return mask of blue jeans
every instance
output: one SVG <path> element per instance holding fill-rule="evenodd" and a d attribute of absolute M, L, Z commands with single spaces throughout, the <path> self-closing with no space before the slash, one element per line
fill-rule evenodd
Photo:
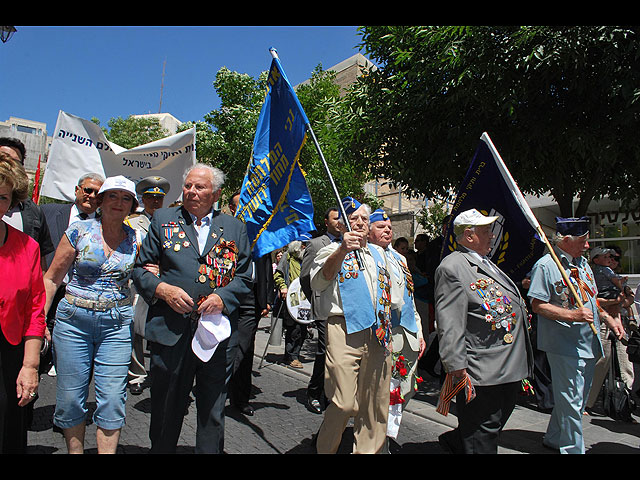
<path fill-rule="evenodd" d="M 98 427 L 108 430 L 119 429 L 124 425 L 128 368 L 131 360 L 133 324 L 133 310 L 131 306 L 118 307 L 104 312 L 91 310 L 71 305 L 63 298 L 58 305 L 53 333 L 53 353 L 57 376 L 56 405 L 54 416 L 54 424 L 64 429 L 78 425 L 86 420 L 89 386 L 93 374 L 95 386 L 96 409 L 93 416 L 93 421 Z"/>

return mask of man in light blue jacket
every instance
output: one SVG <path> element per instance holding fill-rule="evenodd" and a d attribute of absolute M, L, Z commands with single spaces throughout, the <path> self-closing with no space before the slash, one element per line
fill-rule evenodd
<path fill-rule="evenodd" d="M 543 442 L 545 446 L 564 453 L 585 453 L 582 431 L 582 417 L 592 380 L 596 362 L 603 354 L 602 346 L 599 335 L 594 334 L 590 324 L 594 324 L 596 332 L 600 330 L 600 321 L 604 321 L 619 338 L 624 332 L 619 318 L 613 318 L 598 307 L 596 283 L 591 269 L 583 253 L 588 250 L 589 218 L 558 218 L 556 220 L 556 234 L 551 241 L 555 253 L 581 300 L 583 307 L 578 308 L 574 299 L 563 278 L 560 270 L 549 252 L 537 262 L 532 270 L 530 287 L 528 292 L 533 311 L 538 314 L 538 348 L 546 352 L 551 369 L 552 385 L 555 404 Z"/>

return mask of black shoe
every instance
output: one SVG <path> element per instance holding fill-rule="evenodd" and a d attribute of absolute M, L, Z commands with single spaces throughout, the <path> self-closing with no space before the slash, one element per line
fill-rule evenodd
<path fill-rule="evenodd" d="M 251 405 L 248 404 L 241 406 L 236 406 L 237 410 L 244 415 L 249 416 L 253 416 L 255 412 L 254 408 Z"/>
<path fill-rule="evenodd" d="M 322 408 L 319 400 L 315 399 L 316 398 L 309 397 L 307 400 L 307 407 L 312 413 L 321 414 L 322 412 Z"/>
<path fill-rule="evenodd" d="M 140 383 L 136 383 L 138 384 L 130 384 L 129 389 L 131 394 L 134 395 L 138 395 L 142 394 L 144 389 Z"/>
<path fill-rule="evenodd" d="M 452 454 L 456 454 L 461 453 L 459 447 L 456 446 L 452 437 L 455 435 L 455 430 L 446 432 L 438 436 L 438 441 L 440 445 L 446 453 Z"/>

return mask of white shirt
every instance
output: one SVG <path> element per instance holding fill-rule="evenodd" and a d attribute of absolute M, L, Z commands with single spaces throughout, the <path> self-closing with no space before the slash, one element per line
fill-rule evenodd
<path fill-rule="evenodd" d="M 201 226 L 197 225 L 197 217 L 190 213 L 191 219 L 192 217 L 194 227 L 196 231 L 197 235 L 199 251 L 202 256 L 203 251 L 207 241 L 211 226 L 212 216 L 213 211 L 210 211 L 206 216 L 201 219 Z"/>
<path fill-rule="evenodd" d="M 71 209 L 70 214 L 68 226 L 77 221 L 83 220 L 79 216 L 81 212 L 82 213 L 78 208 L 76 204 L 74 203 Z M 95 212 L 94 212 L 90 214 L 87 214 L 87 218 L 95 218 Z"/>

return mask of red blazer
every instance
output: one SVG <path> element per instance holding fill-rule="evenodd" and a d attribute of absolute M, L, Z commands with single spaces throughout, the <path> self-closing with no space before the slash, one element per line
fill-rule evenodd
<path fill-rule="evenodd" d="M 45 315 L 44 310 L 46 298 L 40 261 L 40 251 L 39 244 L 32 238 L 7 224 L 8 232 L 6 242 L 0 249 L 0 326 L 5 337 L 10 344 L 15 345 L 19 344 L 25 336 L 43 336 L 45 328 Z"/>

